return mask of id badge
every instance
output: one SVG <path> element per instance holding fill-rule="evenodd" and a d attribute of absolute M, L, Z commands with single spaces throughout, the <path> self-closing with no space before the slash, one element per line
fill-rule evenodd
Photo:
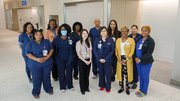
<path fill-rule="evenodd" d="M 98 44 L 98 48 L 101 49 L 102 45 L 103 44 Z"/>
<path fill-rule="evenodd" d="M 89 59 L 90 57 L 88 53 L 86 53 L 86 59 Z"/>
<path fill-rule="evenodd" d="M 125 43 L 125 45 L 129 45 L 129 43 Z"/>
<path fill-rule="evenodd" d="M 114 37 L 111 38 L 114 40 L 115 43 L 116 39 L 115 37 Z"/>
<path fill-rule="evenodd" d="M 138 49 L 142 49 L 143 44 L 140 44 Z"/>
<path fill-rule="evenodd" d="M 47 56 L 48 54 L 48 50 L 45 50 L 44 48 L 43 52 L 43 56 Z"/>
<path fill-rule="evenodd" d="M 72 45 L 73 41 L 72 43 L 72 40 L 68 40 L 70 45 Z"/>

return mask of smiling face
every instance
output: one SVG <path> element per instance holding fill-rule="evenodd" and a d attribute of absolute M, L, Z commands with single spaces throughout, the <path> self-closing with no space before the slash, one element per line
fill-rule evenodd
<path fill-rule="evenodd" d="M 138 30 L 135 26 L 131 28 L 131 31 L 133 35 L 137 34 Z"/>
<path fill-rule="evenodd" d="M 116 27 L 116 23 L 113 21 L 111 21 L 110 26 L 110 27 L 113 31 Z"/>
<path fill-rule="evenodd" d="M 50 23 L 50 27 L 51 29 L 55 29 L 56 25 L 56 22 L 55 21 L 51 21 Z"/>
<path fill-rule="evenodd" d="M 121 31 L 122 38 L 123 37 L 127 37 L 128 35 L 128 31 L 124 30 L 125 31 Z"/>
<path fill-rule="evenodd" d="M 103 37 L 107 37 L 107 31 L 104 27 L 100 33 L 102 38 Z"/>
<path fill-rule="evenodd" d="M 86 40 L 88 38 L 88 34 L 85 30 L 82 32 L 82 36 L 83 40 Z"/>
<path fill-rule="evenodd" d="M 40 41 L 42 40 L 42 33 L 40 32 L 36 32 L 34 36 L 35 38 L 35 40 Z"/>
<path fill-rule="evenodd" d="M 33 27 L 30 23 L 29 25 L 27 25 L 26 29 L 26 33 L 31 34 L 33 30 Z"/>
<path fill-rule="evenodd" d="M 149 32 L 146 28 L 142 28 L 141 32 L 143 37 L 147 37 L 150 33 Z"/>

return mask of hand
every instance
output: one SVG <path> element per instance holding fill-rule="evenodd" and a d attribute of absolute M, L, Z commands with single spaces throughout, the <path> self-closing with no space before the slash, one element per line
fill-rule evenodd
<path fill-rule="evenodd" d="M 89 65 L 89 61 L 85 61 L 87 60 L 84 61 L 86 65 Z"/>
<path fill-rule="evenodd" d="M 43 57 L 43 63 L 48 60 L 48 57 Z"/>
<path fill-rule="evenodd" d="M 135 58 L 135 61 L 138 65 L 140 63 L 139 58 Z"/>
<path fill-rule="evenodd" d="M 127 63 L 127 60 L 125 60 L 121 62 L 124 64 Z"/>
<path fill-rule="evenodd" d="M 37 62 L 42 63 L 43 63 L 44 59 L 43 61 L 43 58 L 37 58 Z"/>
<path fill-rule="evenodd" d="M 105 63 L 105 60 L 104 59 L 100 59 L 101 64 L 102 63 Z"/>

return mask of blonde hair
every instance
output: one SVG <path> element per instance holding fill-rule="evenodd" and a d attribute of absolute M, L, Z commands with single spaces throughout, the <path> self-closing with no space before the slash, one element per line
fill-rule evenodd
<path fill-rule="evenodd" d="M 150 34 L 151 30 L 150 26 L 146 25 L 142 27 L 141 29 L 141 31 L 144 27 Z"/>
<path fill-rule="evenodd" d="M 121 31 L 125 31 L 129 32 L 129 31 L 128 27 L 125 26 L 121 28 Z"/>

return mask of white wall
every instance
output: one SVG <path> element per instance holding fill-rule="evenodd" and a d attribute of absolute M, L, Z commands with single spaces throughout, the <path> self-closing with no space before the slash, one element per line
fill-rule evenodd
<path fill-rule="evenodd" d="M 0 25 L 0 29 L 6 29 L 5 15 L 4 9 L 4 5 L 3 0 L 0 0 L 0 20 L 1 24 Z"/>
<path fill-rule="evenodd" d="M 5 18 L 6 16 L 5 20 L 6 18 L 7 29 L 13 30 L 13 26 L 12 15 L 12 10 L 5 10 Z"/>
<path fill-rule="evenodd" d="M 88 30 L 93 27 L 94 27 L 94 20 L 98 18 L 101 20 L 101 25 L 103 25 L 103 2 L 92 2 L 88 3 L 80 3 L 76 5 L 78 6 L 67 6 L 65 9 L 65 18 L 66 16 L 65 20 L 67 21 L 64 21 L 72 27 L 73 23 L 77 21 L 81 22 L 83 26 L 83 28 L 86 28 Z"/>
<path fill-rule="evenodd" d="M 176 30 L 175 37 L 176 35 L 175 40 L 175 46 L 174 57 L 174 61 L 172 71 L 172 80 L 175 81 L 176 81 L 174 84 L 179 85 L 180 86 L 180 67 L 179 69 L 180 65 L 180 52 L 179 54 L 180 50 L 180 44 L 179 46 L 180 42 L 179 38 L 180 36 L 180 0 L 179 0 L 178 15 L 177 22 L 177 26 L 175 32 Z M 177 81 L 178 83 L 179 81 L 179 84 L 176 84 Z"/>
<path fill-rule="evenodd" d="M 22 32 L 23 30 L 23 26 L 26 22 L 30 22 L 35 26 L 36 23 L 38 23 L 38 19 L 37 8 L 33 8 L 31 9 L 18 9 L 18 13 L 19 27 L 19 31 Z"/>
<path fill-rule="evenodd" d="M 149 25 L 152 29 L 151 35 L 154 39 L 156 43 L 154 54 L 155 59 L 173 63 L 174 54 L 175 40 L 174 41 L 176 30 L 177 13 L 178 5 L 178 0 L 144 0 L 143 3 L 143 10 L 142 21 L 142 25 Z"/>

